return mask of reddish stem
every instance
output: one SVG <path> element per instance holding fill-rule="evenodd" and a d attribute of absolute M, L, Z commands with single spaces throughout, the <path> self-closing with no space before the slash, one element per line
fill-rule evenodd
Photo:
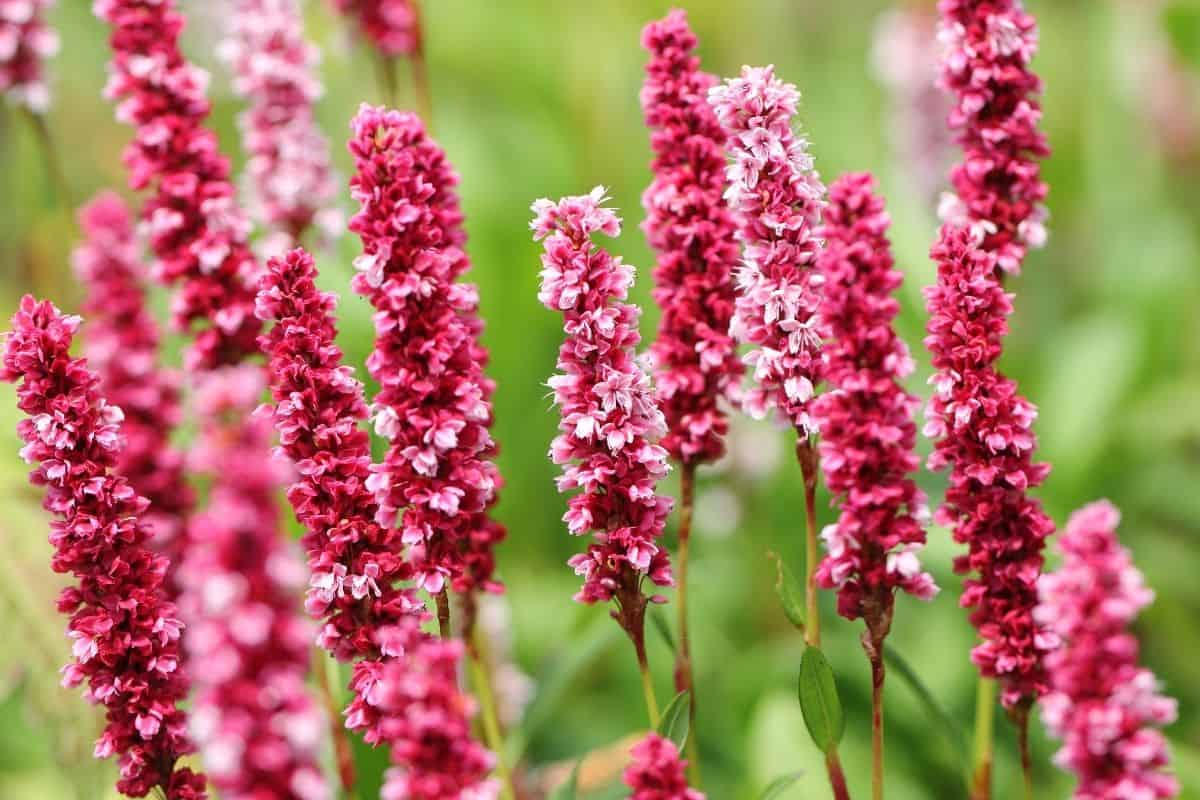
<path fill-rule="evenodd" d="M 850 796 L 844 775 L 836 749 L 832 749 L 826 756 L 826 766 L 834 798 L 834 800 L 850 800 Z"/>

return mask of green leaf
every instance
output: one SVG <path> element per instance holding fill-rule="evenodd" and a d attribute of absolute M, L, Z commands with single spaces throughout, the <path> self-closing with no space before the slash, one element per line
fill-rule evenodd
<path fill-rule="evenodd" d="M 890 646 L 884 646 L 884 659 L 888 667 L 905 683 L 909 686 L 935 725 L 937 729 L 950 745 L 958 760 L 960 768 L 969 774 L 971 766 L 967 735 L 960 722 L 944 708 L 908 661 Z"/>
<path fill-rule="evenodd" d="M 1182 58 L 1195 67 L 1200 66 L 1200 8 L 1190 1 L 1184 2 L 1177 0 L 1163 10 L 1163 24 L 1174 51 Z"/>
<path fill-rule="evenodd" d="M 810 646 L 805 650 L 801 659 L 799 685 L 799 699 L 805 723 L 814 742 L 821 751 L 827 755 L 832 752 L 844 734 L 845 720 L 832 670 L 821 650 Z"/>
<path fill-rule="evenodd" d="M 773 552 L 768 552 L 768 557 L 776 562 L 777 572 L 777 578 L 775 588 L 783 610 L 790 622 L 802 632 L 805 627 L 805 597 L 803 589 L 795 575 L 780 556 Z"/>
<path fill-rule="evenodd" d="M 776 800 L 782 796 L 784 792 L 803 777 L 804 772 L 798 771 L 783 775 L 775 779 L 765 788 L 760 796 L 759 800 Z"/>
<path fill-rule="evenodd" d="M 676 648 L 673 635 L 671 631 L 670 626 L 664 614 L 661 609 L 656 607 L 651 611 L 649 615 L 651 622 L 672 653 L 676 652 Z"/>
<path fill-rule="evenodd" d="M 662 736 L 671 740 L 682 753 L 689 733 L 690 723 L 690 691 L 686 690 L 676 695 L 662 713 L 657 731 Z"/>
<path fill-rule="evenodd" d="M 567 780 L 557 787 L 549 796 L 546 800 L 576 800 L 578 789 L 578 779 L 582 761 L 578 761 L 575 765 Z"/>

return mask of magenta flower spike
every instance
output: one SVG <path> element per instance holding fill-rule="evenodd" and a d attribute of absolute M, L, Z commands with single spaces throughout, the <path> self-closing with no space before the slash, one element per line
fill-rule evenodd
<path fill-rule="evenodd" d="M 1146 587 L 1127 550 L 1120 545 L 1116 534 L 1120 512 L 1106 500 L 1087 505 L 1072 515 L 1056 546 L 1064 557 L 1060 569 L 1041 578 L 1037 617 L 1063 639 L 1063 646 L 1045 659 L 1051 688 L 1042 702 L 1042 716 L 1049 732 L 1064 743 L 1053 760 L 1079 780 L 1072 796 L 1078 800 L 1156 799 L 1177 797 L 1180 792 L 1179 780 L 1165 772 L 1171 762 L 1165 738 L 1158 729 L 1176 720 L 1176 700 L 1162 695 L 1154 674 L 1138 664 L 1139 643 L 1129 629 L 1137 614 L 1153 601 L 1153 592 Z"/>
<path fill-rule="evenodd" d="M 550 458 L 564 469 L 557 483 L 560 492 L 582 489 L 570 499 L 564 520 L 571 535 L 593 534 L 586 553 L 574 556 L 569 563 L 585 581 L 575 599 L 586 604 L 618 600 L 625 630 L 640 632 L 646 601 L 641 589 L 644 580 L 661 587 L 674 585 L 668 553 L 657 544 L 672 505 L 670 498 L 657 494 L 656 484 L 669 470 L 667 450 L 655 443 L 665 434 L 665 420 L 655 400 L 648 375 L 636 360 L 639 308 L 626 302 L 633 280 L 633 269 L 591 242 L 592 233 L 619 236 L 620 220 L 605 204 L 605 190 L 599 186 L 587 195 L 534 202 L 533 238 L 543 242 L 540 301 L 549 309 L 563 314 L 566 338 L 558 354 L 558 373 L 548 381 L 561 414 L 560 433 L 551 445 Z"/>
<path fill-rule="evenodd" d="M 334 8 L 355 22 L 360 32 L 380 54 L 386 57 L 409 56 L 420 51 L 421 45 L 420 20 L 413 0 L 332 0 Z"/>
<path fill-rule="evenodd" d="M 1046 139 L 1038 127 L 1042 113 L 1037 97 L 1042 87 L 1040 79 L 1028 69 L 1037 47 L 1036 20 L 1024 10 L 1021 0 L 941 0 L 942 84 L 955 101 L 948 123 L 964 153 L 964 160 L 952 169 L 951 176 L 955 192 L 944 195 L 939 212 L 944 221 L 958 227 L 970 227 L 982 241 L 983 248 L 997 256 L 997 267 L 1007 273 L 1018 273 L 1028 249 L 1042 247 L 1047 237 L 1045 226 L 1047 187 L 1040 175 L 1039 160 L 1050 154 Z"/>
<path fill-rule="evenodd" d="M 880 644 L 890 625 L 895 590 L 930 600 L 938 591 L 931 576 L 921 568 L 917 553 L 923 548 L 928 517 L 926 499 L 911 477 L 920 465 L 915 451 L 916 427 L 913 418 L 920 400 L 903 389 L 902 382 L 914 369 L 908 349 L 892 327 L 900 306 L 894 295 L 904 277 L 894 266 L 887 234 L 890 220 L 869 173 L 852 173 L 832 183 L 820 235 L 826 242 L 817 262 L 825 283 L 820 315 L 825 331 L 826 378 L 831 390 L 814 401 L 813 414 L 821 430 L 819 450 L 827 486 L 841 507 L 839 519 L 822 533 L 828 551 L 816 574 L 821 587 L 838 591 L 838 613 L 849 619 L 864 618 Z"/>
<path fill-rule="evenodd" d="M 304 683 L 310 661 L 311 632 L 298 607 L 297 598 L 305 572 L 282 533 L 275 492 L 286 477 L 286 464 L 270 457 L 271 420 L 252 413 L 264 388 L 263 371 L 245 364 L 206 373 L 198 381 L 194 400 L 201 430 L 190 454 L 192 470 L 212 477 L 208 508 L 192 518 L 189 545 L 178 574 L 183 588 L 179 609 L 190 627 L 184 644 L 196 692 L 190 724 L 213 786 L 230 799 L 268 797 L 327 800 L 333 797 L 318 765 L 326 722 Z"/>
<path fill-rule="evenodd" d="M 47 112 L 51 98 L 44 74 L 44 61 L 56 54 L 59 48 L 59 36 L 46 22 L 45 16 L 56 0 L 0 0 L 0 94 L 4 94 L 15 104 L 37 114 Z"/>
<path fill-rule="evenodd" d="M 627 800 L 706 800 L 704 794 L 688 786 L 685 772 L 688 762 L 684 760 L 673 742 L 652 732 L 632 748 L 632 762 L 623 775 L 624 782 L 632 791 Z"/>
<path fill-rule="evenodd" d="M 20 455 L 32 465 L 31 483 L 45 488 L 44 508 L 57 518 L 51 523 L 52 569 L 75 577 L 76 583 L 63 590 L 58 601 L 58 611 L 69 615 L 68 636 L 73 642 L 74 660 L 63 669 L 63 686 L 73 688 L 86 683 L 85 698 L 106 708 L 105 728 L 93 751 L 98 759 L 117 756 L 120 772 L 117 790 L 141 798 L 159 786 L 168 800 L 201 800 L 206 797 L 204 778 L 175 763 L 195 749 L 187 735 L 185 714 L 178 706 L 187 693 L 187 679 L 179 661 L 181 624 L 163 589 L 168 560 L 149 549 L 150 531 L 141 518 L 148 505 L 116 471 L 120 456 L 122 411 L 102 398 L 99 377 L 68 352 L 81 319 L 61 314 L 52 304 L 23 297 L 4 350 L 0 379 L 17 385 L 18 407 L 29 417 L 18 424 L 18 433 L 26 443 Z"/>
<path fill-rule="evenodd" d="M 932 470 L 950 468 L 950 483 L 943 505 L 934 516 L 937 523 L 952 529 L 955 541 L 968 545 L 968 553 L 955 559 L 955 571 L 975 574 L 965 581 L 960 605 L 972 609 L 971 619 L 983 641 L 971 653 L 983 677 L 1000 679 L 1006 707 L 1040 697 L 1047 687 L 1043 659 L 1056 645 L 1058 639 L 1033 617 L 1045 541 L 1055 528 L 1039 503 L 1026 493 L 1043 482 L 1050 466 L 1032 461 L 1037 441 L 1032 429 L 1037 410 L 996 367 L 1012 310 L 1012 296 L 1004 292 L 997 278 L 997 256 L 981 248 L 974 232 L 945 225 L 931 255 L 938 268 L 937 284 L 925 289 L 930 318 L 925 344 L 933 356 L 935 392 L 926 413 L 925 433 L 937 442 L 928 464 Z"/>
<path fill-rule="evenodd" d="M 791 129 L 800 96 L 795 86 L 775 78 L 773 66 L 759 68 L 744 67 L 741 76 L 713 88 L 708 97 L 726 133 L 732 162 L 728 168 L 726 198 L 736 214 L 744 260 L 737 272 L 737 301 L 730 332 L 741 342 L 754 347 L 745 359 L 752 368 L 753 385 L 745 391 L 745 410 L 758 419 L 774 410 L 805 438 L 817 431 L 809 410 L 822 370 L 819 311 L 822 278 L 815 266 L 821 243 L 816 234 L 826 194 L 804 140 Z"/>
<path fill-rule="evenodd" d="M 282 238 L 283 247 L 294 246 L 313 224 L 329 230 L 341 217 L 332 205 L 337 189 L 331 168 L 329 143 L 314 120 L 314 105 L 324 91 L 315 73 L 320 53 L 304 36 L 302 11 L 299 0 L 233 0 L 228 11 L 228 35 L 220 45 L 219 54 L 234 74 L 234 89 L 250 103 L 239 119 L 247 160 L 246 173 L 253 219 Z"/>
<path fill-rule="evenodd" d="M 653 296 L 662 310 L 657 338 L 651 346 L 657 397 L 667 422 L 667 434 L 660 444 L 684 464 L 708 463 L 721 457 L 729 422 L 718 402 L 736 397 L 744 369 L 729 331 L 734 305 L 733 273 L 740 259 L 734 216 L 724 201 L 725 135 L 706 97 L 718 79 L 700 70 L 695 52 L 698 43 L 683 11 L 675 10 L 662 20 L 648 24 L 642 32 L 642 46 L 651 54 L 640 98 L 654 149 L 653 180 L 641 199 L 648 216 L 642 226 L 658 255 Z"/>
<path fill-rule="evenodd" d="M 459 592 L 502 589 L 495 577 L 494 546 L 504 538 L 504 528 L 489 517 L 502 479 L 491 459 L 497 449 L 491 437 L 493 382 L 483 373 L 489 355 L 478 339 L 482 331 L 476 286 L 456 281 L 470 268 L 456 187 L 459 179 L 440 147 L 428 136 L 416 114 L 363 105 L 353 122 L 349 147 L 356 164 L 351 193 L 361 205 L 349 227 L 361 237 L 364 253 L 355 260 L 354 290 L 375 306 L 376 343 L 366 367 L 381 386 L 372 406 L 375 430 L 390 442 L 386 456 L 367 482 L 379 506 L 377 521 L 387 528 L 399 522 L 417 586 L 435 595 L 447 587 Z"/>
<path fill-rule="evenodd" d="M 113 192 L 103 192 L 80 210 L 79 220 L 85 239 L 72 255 L 75 271 L 86 290 L 83 308 L 91 323 L 84 329 L 84 353 L 91 368 L 99 375 L 103 394 L 123 411 L 122 444 L 115 471 L 127 479 L 134 491 L 150 502 L 141 519 L 152 533 L 151 546 L 169 558 L 170 576 L 181 560 L 186 519 L 194 505 L 194 496 L 185 478 L 183 454 L 170 444 L 170 436 L 181 420 L 179 374 L 162 368 L 159 361 L 160 333 L 156 321 L 146 306 L 145 273 L 129 207 Z M 177 596 L 177 584 L 171 576 L 165 586 L 172 600 Z"/>
<path fill-rule="evenodd" d="M 179 286 L 172 304 L 173 325 L 183 331 L 203 321 L 184 360 L 189 370 L 205 370 L 236 363 L 255 351 L 260 325 L 252 310 L 258 267 L 247 243 L 250 226 L 236 200 L 227 161 L 218 151 L 216 135 L 204 125 L 211 106 L 205 96 L 209 75 L 186 60 L 178 44 L 184 21 L 174 0 L 95 0 L 94 13 L 110 24 L 112 58 L 106 96 L 118 102 L 117 118 L 135 128 L 135 138 L 124 154 L 132 188 L 152 190 L 141 214 L 155 258 L 154 277 L 165 285 Z"/>

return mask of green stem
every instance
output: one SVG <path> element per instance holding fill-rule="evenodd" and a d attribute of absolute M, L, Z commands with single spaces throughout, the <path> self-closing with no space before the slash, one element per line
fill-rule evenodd
<path fill-rule="evenodd" d="M 72 194 L 53 135 L 44 115 L 26 110 L 26 115 L 34 131 L 46 168 L 59 200 L 73 222 L 74 218 L 71 213 L 75 206 Z"/>
<path fill-rule="evenodd" d="M 355 773 L 352 751 L 345 727 L 341 723 L 341 713 L 333 692 L 323 651 L 317 650 L 314 654 L 313 671 L 330 720 L 330 733 L 334 748 L 335 761 L 339 778 L 346 797 L 354 797 Z"/>
<path fill-rule="evenodd" d="M 643 691 L 651 729 L 656 729 L 660 720 L 660 713 L 654 690 L 653 681 L 648 664 L 645 648 L 644 641 L 635 640 L 634 644 L 640 671 Z"/>
<path fill-rule="evenodd" d="M 491 679 L 484 655 L 484 643 L 476 625 L 472 627 L 468 649 L 472 682 L 479 701 L 484 734 L 487 745 L 496 757 L 496 769 L 501 785 L 501 795 L 504 800 L 515 800 L 516 796 L 512 784 L 511 773 L 504 754 L 504 743 Z"/>
<path fill-rule="evenodd" d="M 805 542 L 806 562 L 805 566 L 806 574 L 805 588 L 806 594 L 806 610 L 805 639 L 807 646 L 820 647 L 820 624 L 816 574 L 819 557 L 815 499 L 819 459 L 817 451 L 811 440 L 806 438 L 797 444 L 797 453 L 801 468 L 804 486 L 806 535 Z"/>
<path fill-rule="evenodd" d="M 696 692 L 692 665 L 688 619 L 688 581 L 689 549 L 694 507 L 694 490 L 695 464 L 685 461 L 681 471 L 681 495 L 678 564 L 678 621 L 680 641 L 676 670 L 679 691 L 689 691 L 689 728 L 692 734 L 688 736 L 686 746 L 689 778 L 693 788 L 700 785 L 700 759 L 696 733 Z"/>
<path fill-rule="evenodd" d="M 971 800 L 991 800 L 991 777 L 993 758 L 994 715 L 997 689 L 995 679 L 980 678 L 977 689 L 976 708 L 975 744 L 971 793 Z"/>

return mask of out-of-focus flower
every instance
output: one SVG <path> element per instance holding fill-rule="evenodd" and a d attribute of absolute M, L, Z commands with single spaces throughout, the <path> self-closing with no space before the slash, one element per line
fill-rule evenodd
<path fill-rule="evenodd" d="M 892 293 L 902 284 L 903 274 L 895 269 L 886 234 L 890 220 L 869 173 L 851 173 L 832 183 L 821 236 L 826 242 L 817 262 L 825 283 L 820 315 L 825 331 L 826 377 L 832 390 L 814 401 L 812 413 L 819 424 L 821 464 L 829 490 L 838 500 L 841 512 L 837 521 L 822 533 L 828 552 L 815 574 L 822 587 L 838 589 L 838 612 L 850 619 L 865 617 L 869 629 L 883 638 L 890 624 L 895 589 L 929 600 L 938 592 L 931 576 L 921 569 L 917 554 L 925 544 L 926 499 L 911 477 L 920 464 L 915 452 L 916 426 L 912 419 L 920 400 L 904 390 L 900 382 L 912 372 L 913 364 L 908 349 L 892 327 L 900 306 Z"/>
<path fill-rule="evenodd" d="M 1064 742 L 1054 761 L 1077 776 L 1076 800 L 1153 800 L 1178 796 L 1179 780 L 1163 771 L 1170 765 L 1166 740 L 1156 728 L 1172 723 L 1177 715 L 1176 701 L 1161 694 L 1154 674 L 1138 665 L 1138 641 L 1128 630 L 1136 615 L 1154 599 L 1126 549 L 1120 546 L 1115 532 L 1121 518 L 1117 509 L 1105 500 L 1084 507 L 1073 514 L 1057 544 L 1065 559 L 1058 571 L 1042 576 L 1037 617 L 1065 640 L 1062 648 L 1046 657 L 1051 689 L 1042 702 L 1042 716 L 1051 734 Z"/>
<path fill-rule="evenodd" d="M 355 22 L 362 35 L 385 57 L 408 56 L 420 51 L 422 34 L 418 12 L 413 0 L 332 0 L 334 7 Z"/>
<path fill-rule="evenodd" d="M 265 796 L 323 800 L 333 797 L 320 771 L 319 758 L 326 723 L 304 684 L 311 656 L 311 631 L 301 615 L 297 598 L 305 573 L 283 533 L 274 492 L 286 478 L 286 464 L 270 457 L 270 420 L 252 412 L 265 385 L 261 368 L 245 365 L 206 373 L 198 382 L 194 401 L 201 431 L 190 455 L 193 470 L 213 477 L 208 507 L 192 519 L 185 559 L 178 572 L 183 589 L 179 607 L 189 627 L 185 650 L 197 693 L 190 724 L 213 785 L 229 800 L 252 800 Z"/>
<path fill-rule="evenodd" d="M 627 800 L 705 800 L 705 794 L 688 787 L 685 771 L 688 762 L 682 759 L 674 743 L 652 732 L 632 748 L 633 761 L 623 774 L 624 783 L 633 791 Z"/>
<path fill-rule="evenodd" d="M 302 11 L 298 0 L 227 0 L 228 34 L 217 51 L 233 72 L 235 90 L 249 101 L 249 108 L 238 118 L 247 155 L 246 173 L 251 212 L 256 220 L 283 237 L 285 246 L 293 246 L 310 226 L 316 222 L 329 231 L 340 225 L 340 214 L 330 205 L 337 191 L 330 164 L 329 144 L 314 120 L 313 106 L 324 91 L 315 73 L 320 51 L 304 38 Z"/>
<path fill-rule="evenodd" d="M 200 320 L 208 326 L 198 332 L 184 360 L 191 371 L 238 363 L 255 350 L 260 324 L 252 311 L 258 266 L 246 242 L 250 226 L 235 197 L 227 160 L 219 153 L 215 134 L 203 125 L 211 108 L 205 96 L 209 75 L 185 59 L 178 43 L 184 22 L 174 0 L 94 0 L 94 12 L 111 26 L 112 61 L 105 95 L 117 102 L 117 118 L 135 128 L 135 138 L 124 154 L 132 188 L 153 190 L 142 210 L 142 221 L 156 259 L 152 273 L 163 284 L 180 286 L 171 304 L 174 326 L 184 331 Z"/>
<path fill-rule="evenodd" d="M 506 533 L 488 514 L 502 481 L 491 458 L 497 450 L 491 436 L 493 382 L 483 373 L 489 356 L 480 342 L 477 287 L 456 281 L 470 268 L 456 187 L 459 179 L 442 150 L 427 134 L 417 115 L 363 105 L 353 122 L 350 149 L 356 164 L 351 193 L 361 206 L 349 226 L 362 240 L 364 253 L 355 260 L 354 289 L 375 306 L 376 343 L 366 367 L 381 386 L 372 406 L 376 432 L 388 440 L 390 449 L 367 483 L 379 503 L 378 523 L 390 528 L 401 515 L 402 534 L 417 585 L 435 594 L 448 585 L 456 591 L 496 590 L 494 547 Z"/>
<path fill-rule="evenodd" d="M 654 179 L 641 199 L 648 215 L 642 226 L 658 255 L 653 296 L 662 310 L 658 335 L 651 347 L 657 395 L 669 428 L 661 443 L 676 459 L 692 464 L 714 461 L 723 454 L 728 421 L 718 402 L 735 395 L 744 370 L 729 330 L 734 304 L 733 272 L 739 262 L 735 219 L 724 200 L 725 134 L 706 98 L 717 79 L 701 70 L 694 52 L 698 44 L 683 11 L 675 10 L 662 20 L 645 26 L 641 44 L 651 53 L 640 98 L 654 149 Z"/>
<path fill-rule="evenodd" d="M 511 728 L 519 723 L 526 708 L 533 698 L 535 689 L 534 681 L 514 662 L 512 652 L 512 616 L 510 607 L 504 596 L 486 595 L 479 598 L 478 619 L 479 632 L 486 643 L 484 654 L 493 686 L 499 720 L 504 727 Z"/>
<path fill-rule="evenodd" d="M 954 192 L 944 195 L 939 212 L 944 221 L 958 227 L 969 227 L 981 241 L 984 249 L 995 254 L 998 268 L 1009 273 L 1019 272 L 1028 248 L 1040 248 L 1046 240 L 1046 183 L 1041 179 L 1039 161 L 1050 153 L 1045 137 L 1038 127 L 1042 113 L 1037 97 L 1042 87 L 1040 79 L 1028 68 L 1038 45 L 1036 20 L 1024 10 L 1021 0 L 940 0 L 941 27 L 938 36 L 943 45 L 941 84 L 955 100 L 948 121 L 965 158 L 950 171 Z"/>
<path fill-rule="evenodd" d="M 1055 526 L 1027 491 L 1043 483 L 1050 466 L 1034 461 L 1036 408 L 1018 393 L 1016 384 L 996 369 L 1012 309 L 1011 296 L 1003 291 L 997 276 L 997 255 L 982 249 L 972 231 L 945 225 L 931 253 L 939 271 L 936 285 L 924 289 L 930 315 L 925 343 L 934 358 L 934 394 L 926 413 L 925 434 L 937 441 L 928 465 L 935 470 L 950 468 L 950 486 L 934 520 L 953 531 L 955 541 L 968 545 L 968 553 L 955 559 L 955 570 L 961 574 L 977 573 L 965 581 L 960 604 L 973 610 L 971 619 L 983 641 L 972 652 L 972 659 L 984 676 L 1001 679 L 1006 707 L 1040 696 L 1047 689 L 1043 659 L 1057 644 L 1057 637 L 1033 618 L 1045 542 Z"/>
<path fill-rule="evenodd" d="M 79 220 L 85 239 L 72 255 L 75 271 L 86 290 L 83 308 L 91 323 L 84 330 L 84 353 L 91 368 L 99 375 L 104 396 L 125 413 L 121 430 L 124 442 L 117 463 L 117 472 L 128 480 L 133 490 L 150 502 L 141 520 L 151 529 L 153 547 L 168 557 L 173 572 L 182 554 L 184 524 L 195 500 L 185 478 L 182 453 L 170 444 L 170 435 L 180 422 L 179 375 L 159 366 L 160 331 L 146 304 L 143 266 L 130 211 L 116 193 L 103 192 L 80 210 Z M 176 596 L 176 582 L 169 576 L 166 586 L 169 596 Z"/>
<path fill-rule="evenodd" d="M 710 90 L 710 101 L 728 137 L 727 146 L 733 160 L 728 168 L 726 197 L 735 212 L 745 259 L 737 274 L 737 300 L 731 331 L 739 341 L 754 346 L 746 360 L 753 370 L 754 385 L 745 392 L 744 408 L 758 419 L 774 409 L 804 436 L 816 431 L 809 408 L 822 372 L 821 340 L 819 312 L 822 277 L 814 264 L 821 245 L 816 235 L 826 192 L 813 166 L 806 140 L 793 132 L 792 123 L 800 99 L 796 87 L 776 79 L 773 66 L 761 68 L 744 67 L 742 75 Z"/>
<path fill-rule="evenodd" d="M 117 790 L 141 798 L 158 786 L 169 800 L 204 800 L 205 779 L 186 768 L 176 768 L 176 760 L 194 749 L 187 736 L 185 715 L 178 705 L 187 694 L 187 680 L 180 664 L 180 621 L 162 589 L 168 560 L 149 549 L 150 530 L 140 519 L 148 505 L 115 470 L 119 460 L 122 412 L 100 396 L 100 378 L 69 351 L 81 319 L 61 314 L 52 304 L 23 297 L 4 350 L 0 379 L 17 384 L 17 406 L 29 417 L 18 424 L 18 433 L 26 443 L 20 455 L 35 467 L 29 477 L 34 486 L 45 486 L 44 508 L 58 518 L 51 523 L 52 569 L 73 575 L 77 583 L 64 589 L 58 600 L 58 611 L 71 616 L 67 634 L 73 642 L 74 660 L 63 669 L 63 685 L 71 689 L 86 682 L 85 698 L 106 708 L 106 726 L 93 751 L 98 759 L 117 755 L 120 771 Z"/>
<path fill-rule="evenodd" d="M 563 314 L 566 337 L 557 357 L 559 373 L 548 381 L 561 415 L 560 432 L 551 445 L 550 458 L 564 469 L 557 483 L 560 492 L 582 489 L 570 499 L 564 520 L 571 535 L 594 535 L 586 553 L 574 556 L 568 562 L 585 581 L 575 599 L 585 603 L 605 602 L 616 597 L 624 611 L 633 614 L 637 631 L 645 603 L 640 584 L 645 577 L 658 586 L 673 585 L 668 553 L 657 544 L 672 502 L 656 492 L 657 481 L 669 471 L 667 451 L 655 443 L 665 432 L 665 420 L 656 403 L 648 376 L 636 359 L 639 309 L 626 301 L 633 279 L 633 269 L 591 242 L 590 236 L 597 231 L 614 238 L 620 233 L 620 220 L 607 206 L 603 186 L 586 195 L 534 202 L 533 237 L 544 242 L 539 300 L 549 309 Z"/>
<path fill-rule="evenodd" d="M 872 52 L 872 62 L 876 76 L 889 94 L 888 130 L 897 161 L 920 197 L 934 204 L 944 183 L 953 155 L 953 138 L 945 123 L 951 108 L 950 100 L 937 84 L 940 64 L 937 37 L 937 19 L 932 6 L 926 8 L 910 4 L 885 11 L 876 22 Z"/>
<path fill-rule="evenodd" d="M 40 114 L 48 110 L 51 98 L 44 74 L 44 61 L 57 53 L 59 46 L 58 34 L 45 22 L 46 11 L 54 5 L 55 0 L 0 0 L 0 91 L 18 105 Z"/>

